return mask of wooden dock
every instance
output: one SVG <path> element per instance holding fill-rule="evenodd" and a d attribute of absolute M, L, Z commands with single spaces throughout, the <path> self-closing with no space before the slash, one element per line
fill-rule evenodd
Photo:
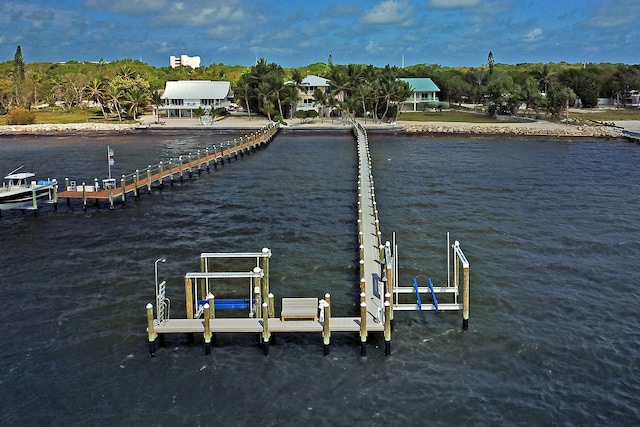
<path fill-rule="evenodd" d="M 362 357 L 366 355 L 366 345 L 369 333 L 383 332 L 385 344 L 385 355 L 390 355 L 391 335 L 391 324 L 394 308 L 420 310 L 430 309 L 429 305 L 420 306 L 420 293 L 455 292 L 455 304 L 443 305 L 443 309 L 464 309 L 463 330 L 468 327 L 468 263 L 457 243 L 452 247 L 456 258 L 454 287 L 439 288 L 414 286 L 418 303 L 402 303 L 397 296 L 410 291 L 398 286 L 395 235 L 392 242 L 382 241 L 367 135 L 365 129 L 355 121 L 351 127 L 357 140 L 358 166 L 358 182 L 357 186 L 359 271 L 359 288 L 360 292 L 359 317 L 335 317 L 331 315 L 331 294 L 325 294 L 324 299 L 310 298 L 282 298 L 280 317 L 275 314 L 275 297 L 269 288 L 269 261 L 272 251 L 266 247 L 260 252 L 236 253 L 201 253 L 201 271 L 185 274 L 185 291 L 186 319 L 170 318 L 170 301 L 165 292 L 166 282 L 156 283 L 156 317 L 153 304 L 147 304 L 147 328 L 150 354 L 155 357 L 155 344 L 159 335 L 177 333 L 203 333 L 207 355 L 217 333 L 258 333 L 265 354 L 268 354 L 273 333 L 321 333 L 324 345 L 324 355 L 328 354 L 331 334 L 336 332 L 359 333 Z M 216 298 L 214 291 L 220 280 L 228 287 L 230 281 L 246 281 L 247 298 L 227 300 Z M 222 271 L 214 262 L 226 258 L 236 259 L 232 264 L 237 266 L 239 261 L 245 258 L 244 271 Z M 248 309 L 248 317 L 219 317 L 221 309 Z M 457 304 L 459 271 L 463 271 L 464 287 L 464 304 Z M 439 309 L 434 297 L 434 309 Z M 272 138 L 274 131 L 264 137 Z"/>
<path fill-rule="evenodd" d="M 101 200 L 108 201 L 111 210 L 117 201 L 125 203 L 127 195 L 132 195 L 137 199 L 141 191 L 146 190 L 150 194 L 153 184 L 162 185 L 166 179 L 172 182 L 176 179 L 183 180 L 185 175 L 191 178 L 195 169 L 199 173 L 204 169 L 208 170 L 212 164 L 215 168 L 218 164 L 230 163 L 232 159 L 237 160 L 267 144 L 274 138 L 279 129 L 278 123 L 272 123 L 267 126 L 253 133 L 231 141 L 200 150 L 194 155 L 190 154 L 181 156 L 176 160 L 171 159 L 166 163 L 161 162 L 142 171 L 138 170 L 131 174 L 122 176 L 119 181 L 119 187 L 116 179 L 106 179 L 100 184 L 96 178 L 93 183 L 88 184 L 84 182 L 80 184 L 65 178 L 65 190 L 59 192 L 56 187 L 53 196 L 53 204 L 57 208 L 58 199 L 67 199 L 67 205 L 71 205 L 71 200 L 81 200 L 85 210 L 89 200 L 95 200 L 97 205 Z"/>

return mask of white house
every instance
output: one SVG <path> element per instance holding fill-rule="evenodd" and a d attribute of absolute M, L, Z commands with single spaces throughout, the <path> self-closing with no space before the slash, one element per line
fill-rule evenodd
<path fill-rule="evenodd" d="M 222 81 L 196 80 L 191 80 L 187 81 L 167 81 L 162 98 L 165 103 L 159 109 L 167 111 L 167 117 L 193 117 L 193 111 L 199 108 L 207 110 L 220 107 L 227 107 L 233 102 L 234 96 L 230 82 Z"/>
<path fill-rule="evenodd" d="M 299 100 L 297 104 L 296 110 L 300 110 L 305 111 L 314 109 L 319 112 L 319 107 L 315 105 L 314 96 L 313 98 L 314 91 L 318 88 L 326 93 L 329 93 L 329 80 L 324 78 L 312 75 L 308 75 L 303 79 L 299 88 L 298 89 Z M 288 84 L 294 84 L 293 80 L 285 83 Z"/>
<path fill-rule="evenodd" d="M 180 57 L 170 56 L 170 65 L 173 69 L 179 66 L 188 66 L 194 69 L 200 67 L 200 57 L 198 56 L 190 57 L 186 55 L 181 55 Z"/>

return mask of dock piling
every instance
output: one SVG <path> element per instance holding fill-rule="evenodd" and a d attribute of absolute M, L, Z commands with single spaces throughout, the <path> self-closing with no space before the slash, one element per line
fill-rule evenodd
<path fill-rule="evenodd" d="M 367 305 L 365 301 L 360 303 L 360 329 L 361 351 L 361 355 L 362 357 L 366 356 L 367 352 L 366 344 L 367 338 Z"/>
<path fill-rule="evenodd" d="M 324 356 L 328 356 L 329 354 L 330 336 L 331 338 L 330 323 L 331 314 L 330 303 L 330 294 L 326 292 L 323 304 L 324 306 L 323 332 L 323 344 Z"/>
<path fill-rule="evenodd" d="M 155 332 L 154 327 L 153 306 L 150 302 L 146 306 L 148 328 L 147 326 L 148 333 L 149 351 L 150 357 L 156 357 L 155 344 L 157 336 Z"/>
<path fill-rule="evenodd" d="M 204 303 L 204 332 L 205 350 L 205 354 L 208 355 L 211 353 L 211 338 L 212 336 L 210 322 L 210 311 L 211 307 L 208 303 Z"/>

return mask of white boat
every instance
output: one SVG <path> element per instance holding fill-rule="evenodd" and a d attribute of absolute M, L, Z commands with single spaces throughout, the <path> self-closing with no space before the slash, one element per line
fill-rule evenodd
<path fill-rule="evenodd" d="M 21 166 L 4 177 L 4 181 L 0 190 L 0 209 L 32 208 L 36 209 L 37 207 L 35 200 L 45 198 L 52 199 L 54 186 L 58 183 L 55 179 L 42 180 L 38 181 L 34 180 L 35 173 L 27 172 L 17 172 L 24 166 Z"/>

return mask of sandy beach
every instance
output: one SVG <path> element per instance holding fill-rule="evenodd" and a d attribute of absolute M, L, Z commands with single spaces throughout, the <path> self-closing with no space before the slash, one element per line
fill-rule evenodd
<path fill-rule="evenodd" d="M 560 137 L 588 137 L 617 138 L 623 136 L 623 131 L 640 132 L 640 121 L 623 121 L 615 122 L 615 126 L 578 126 L 540 120 L 534 122 L 512 123 L 497 121 L 493 123 L 443 122 L 418 122 L 400 121 L 391 124 L 385 123 L 379 124 L 369 120 L 357 119 L 367 130 L 415 133 L 448 134 L 481 135 L 545 136 Z M 0 135 L 52 135 L 86 133 L 127 133 L 148 130 L 220 129 L 225 130 L 257 129 L 265 126 L 269 122 L 265 117 L 228 116 L 208 125 L 202 125 L 198 119 L 182 118 L 163 118 L 159 124 L 152 115 L 144 115 L 134 124 L 106 124 L 92 123 L 11 125 L 0 126 Z M 298 119 L 289 120 L 286 128 L 293 131 L 344 129 L 348 128 L 348 122 L 335 119 L 316 119 L 311 123 L 303 123 Z"/>

